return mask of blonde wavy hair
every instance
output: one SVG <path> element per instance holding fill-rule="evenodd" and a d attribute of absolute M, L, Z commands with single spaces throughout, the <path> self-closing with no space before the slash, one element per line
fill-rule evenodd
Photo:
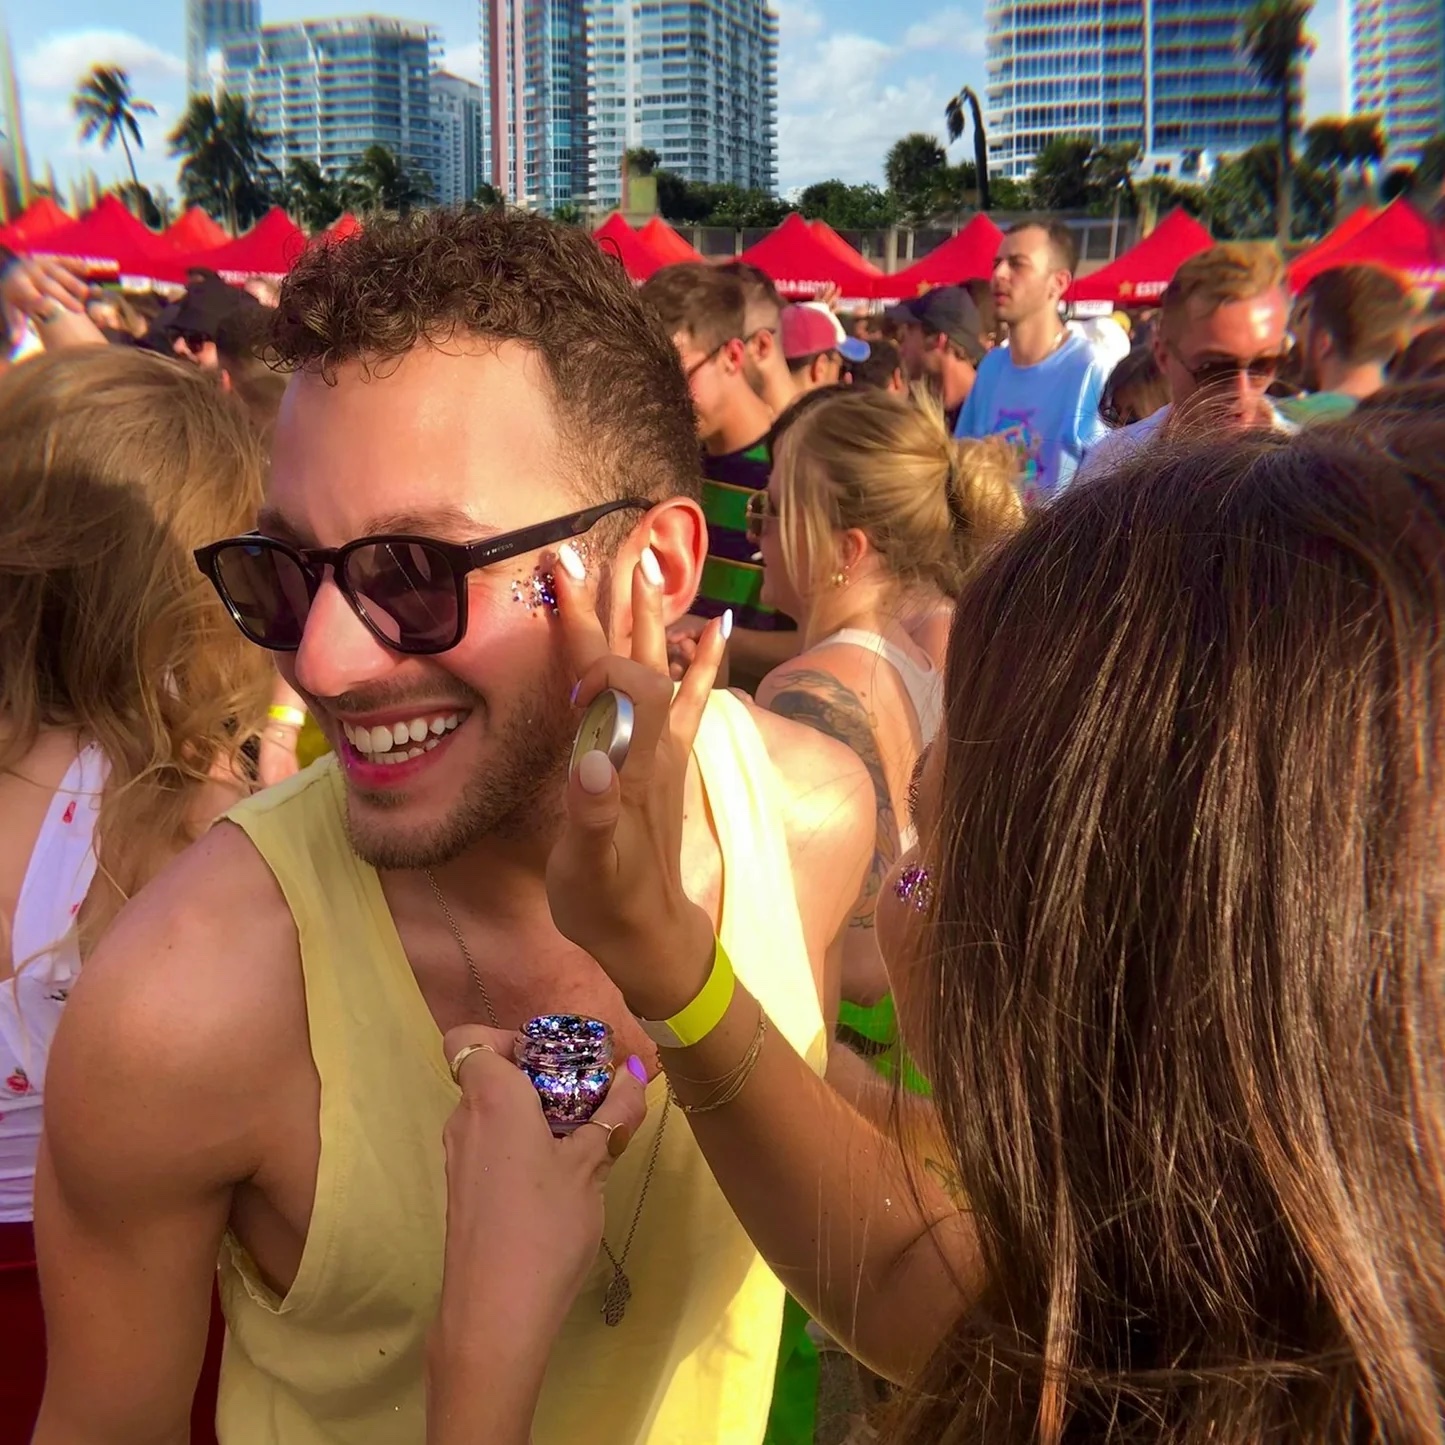
<path fill-rule="evenodd" d="M 838 390 L 811 405 L 786 429 L 774 460 L 781 551 L 790 582 L 800 595 L 811 595 L 838 569 L 839 532 L 862 531 L 902 590 L 926 584 L 951 598 L 957 595 L 968 572 L 990 544 L 1020 527 L 1024 516 L 1016 485 L 1018 466 L 1015 452 L 1001 438 L 955 441 L 948 433 L 938 401 L 919 391 L 912 400 L 891 392 Z"/>
<path fill-rule="evenodd" d="M 242 638 L 191 558 L 195 546 L 251 527 L 261 496 L 263 453 L 257 434 L 242 408 L 205 373 L 138 350 L 96 347 L 39 356 L 0 377 L 0 768 L 14 771 L 45 727 L 72 728 L 102 748 L 111 767 L 98 821 L 99 876 L 107 885 L 87 908 L 84 946 L 95 938 L 125 900 L 197 831 L 196 794 L 216 777 L 241 778 L 240 750 L 261 728 L 274 673 L 267 657 Z"/>

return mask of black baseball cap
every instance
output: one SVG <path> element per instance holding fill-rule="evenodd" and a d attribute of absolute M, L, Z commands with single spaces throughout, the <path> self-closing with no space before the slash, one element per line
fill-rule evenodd
<path fill-rule="evenodd" d="M 985 325 L 977 306 L 964 286 L 944 286 L 931 289 L 919 296 L 888 309 L 884 314 L 888 319 L 904 324 L 920 324 L 944 336 L 967 353 L 973 363 L 980 361 L 988 349 L 983 340 Z"/>

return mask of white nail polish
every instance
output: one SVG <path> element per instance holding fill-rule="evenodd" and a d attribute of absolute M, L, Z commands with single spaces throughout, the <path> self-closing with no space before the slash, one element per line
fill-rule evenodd
<path fill-rule="evenodd" d="M 733 628 L 733 613 L 731 609 L 727 609 L 723 615 L 720 629 L 722 639 L 726 642 L 730 638 Z"/>
<path fill-rule="evenodd" d="M 663 575 L 657 558 L 650 546 L 643 548 L 640 558 L 640 568 L 646 581 L 654 587 L 661 587 L 663 583 Z"/>
<path fill-rule="evenodd" d="M 575 581 L 585 581 L 585 568 L 575 549 L 568 543 L 564 543 L 558 548 L 557 557 L 558 561 L 567 574 Z"/>

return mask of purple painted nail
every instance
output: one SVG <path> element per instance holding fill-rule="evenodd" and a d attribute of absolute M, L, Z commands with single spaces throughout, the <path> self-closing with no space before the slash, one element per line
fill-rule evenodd
<path fill-rule="evenodd" d="M 921 913 L 929 909 L 933 900 L 933 887 L 928 870 L 922 867 L 912 866 L 901 871 L 895 884 L 895 894 L 899 901 Z"/>
<path fill-rule="evenodd" d="M 581 678 L 572 687 L 570 691 L 570 701 L 575 706 L 580 689 L 581 683 Z"/>
<path fill-rule="evenodd" d="M 630 1056 L 627 1062 L 628 1071 L 645 1086 L 648 1082 L 648 1077 L 646 1067 L 639 1056 Z"/>

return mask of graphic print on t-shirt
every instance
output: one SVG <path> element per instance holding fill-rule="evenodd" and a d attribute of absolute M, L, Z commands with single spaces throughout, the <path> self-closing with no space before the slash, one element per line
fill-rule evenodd
<path fill-rule="evenodd" d="M 1032 425 L 1036 414 L 1035 409 L 1019 410 L 1000 409 L 997 414 L 995 432 L 1010 444 L 1018 455 L 1020 468 L 1018 483 L 1020 492 L 1025 505 L 1033 505 L 1047 488 L 1046 464 L 1043 459 L 1043 439 Z"/>

